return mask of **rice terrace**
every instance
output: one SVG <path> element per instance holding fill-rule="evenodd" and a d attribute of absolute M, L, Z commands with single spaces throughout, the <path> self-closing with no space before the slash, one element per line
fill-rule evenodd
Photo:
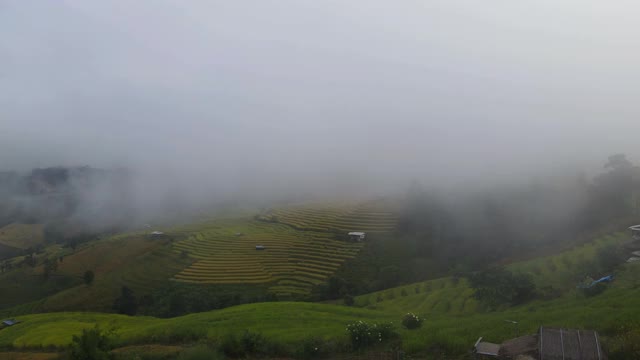
<path fill-rule="evenodd" d="M 251 220 L 205 224 L 193 230 L 181 229 L 182 232 L 189 233 L 188 238 L 174 244 L 174 251 L 183 253 L 195 259 L 195 263 L 172 277 L 177 281 L 205 284 L 252 284 L 273 283 L 268 290 L 279 296 L 300 294 L 309 295 L 312 286 L 321 284 L 340 267 L 343 262 L 356 256 L 364 243 L 345 241 L 349 231 L 362 230 L 372 234 L 393 231 L 396 217 L 392 212 L 380 212 L 374 204 L 365 204 L 353 206 L 310 205 L 268 210 Z"/>

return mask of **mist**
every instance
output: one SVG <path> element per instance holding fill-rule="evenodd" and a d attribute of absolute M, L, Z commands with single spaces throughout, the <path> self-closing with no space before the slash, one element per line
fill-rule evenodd
<path fill-rule="evenodd" d="M 412 180 L 443 188 L 496 187 L 538 179 L 597 173 L 610 153 L 624 153 L 637 160 L 637 113 L 638 45 L 637 4 L 625 1 L 612 4 L 593 1 L 540 1 L 521 3 L 436 2 L 328 1 L 264 1 L 248 3 L 222 1 L 48 2 L 3 1 L 0 10 L 0 169 L 24 171 L 39 167 L 88 165 L 100 168 L 131 168 L 138 178 L 136 195 L 149 201 L 169 193 L 187 202 L 226 197 L 263 198 L 299 194 L 373 194 L 405 189 Z"/>

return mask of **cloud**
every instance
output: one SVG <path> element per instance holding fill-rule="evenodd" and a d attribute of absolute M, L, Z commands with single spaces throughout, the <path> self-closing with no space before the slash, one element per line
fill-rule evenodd
<path fill-rule="evenodd" d="M 637 119 L 635 79 L 639 76 L 635 3 L 602 4 L 595 1 L 501 3 L 408 1 L 400 3 L 376 1 L 259 1 L 248 3 L 221 1 L 136 1 L 31 3 L 7 0 L 0 7 L 0 163 L 3 167 L 17 169 L 55 165 L 128 166 L 149 174 L 172 173 L 163 177 L 186 187 L 224 191 L 327 188 L 364 183 L 375 189 L 406 183 L 413 178 L 441 184 L 499 181 L 567 170 L 595 170 L 610 153 L 624 152 L 637 157 Z"/>

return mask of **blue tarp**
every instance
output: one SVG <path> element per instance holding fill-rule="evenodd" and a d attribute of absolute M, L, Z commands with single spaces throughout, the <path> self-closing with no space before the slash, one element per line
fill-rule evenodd
<path fill-rule="evenodd" d="M 589 288 L 601 282 L 609 282 L 613 280 L 614 279 L 613 275 L 609 275 L 593 281 L 590 284 L 586 285 L 583 284 L 578 286 L 578 288 Z"/>

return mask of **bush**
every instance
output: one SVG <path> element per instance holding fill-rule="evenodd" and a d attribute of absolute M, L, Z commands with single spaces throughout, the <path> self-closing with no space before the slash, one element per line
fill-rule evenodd
<path fill-rule="evenodd" d="M 86 270 L 83 276 L 84 283 L 87 285 L 90 285 L 93 281 L 95 276 L 93 271 L 89 270 Z"/>
<path fill-rule="evenodd" d="M 110 353 L 112 346 L 111 342 L 105 333 L 102 332 L 98 326 L 91 329 L 83 329 L 81 336 L 74 335 L 72 338 L 72 345 L 71 343 L 69 358 L 73 360 L 108 360 L 114 358 Z"/>
<path fill-rule="evenodd" d="M 602 271 L 610 271 L 616 268 L 619 264 L 623 263 L 625 259 L 624 255 L 621 250 L 617 247 L 613 245 L 609 245 L 599 249 L 597 252 L 596 257 L 599 266 Z"/>
<path fill-rule="evenodd" d="M 324 357 L 328 356 L 331 352 L 329 348 L 325 342 L 318 338 L 310 338 L 304 340 L 296 353 L 296 358 L 305 359 L 315 359 Z"/>
<path fill-rule="evenodd" d="M 245 352 L 241 343 L 237 337 L 233 334 L 227 334 L 220 343 L 220 350 L 227 356 L 233 358 L 239 358 L 245 356 Z"/>
<path fill-rule="evenodd" d="M 251 355 L 258 356 L 270 356 L 281 355 L 285 353 L 283 347 L 279 344 L 268 340 L 259 333 L 245 331 L 240 338 L 236 337 L 234 334 L 230 334 L 222 340 L 220 347 L 221 351 L 227 356 L 233 358 L 243 358 Z"/>
<path fill-rule="evenodd" d="M 391 323 L 371 324 L 362 321 L 358 321 L 347 325 L 346 329 L 349 333 L 352 346 L 355 350 L 363 349 L 374 345 L 384 343 L 394 339 L 397 339 L 399 336 Z"/>
<path fill-rule="evenodd" d="M 408 296 L 407 291 L 404 289 L 402 289 L 401 292 L 401 296 L 404 297 Z"/>
<path fill-rule="evenodd" d="M 472 275 L 469 279 L 470 285 L 475 291 L 474 295 L 476 299 L 489 306 L 494 307 L 507 304 L 514 305 L 521 304 L 532 298 L 535 294 L 535 285 L 531 277 L 525 274 L 514 274 L 503 268 L 493 268 Z"/>
<path fill-rule="evenodd" d="M 348 306 L 353 306 L 355 302 L 354 297 L 350 295 L 345 295 L 344 300 L 344 304 Z"/>
<path fill-rule="evenodd" d="M 590 287 L 584 288 L 582 290 L 583 294 L 587 297 L 590 297 L 595 296 L 602 293 L 603 292 L 607 289 L 607 285 L 603 283 L 598 283 Z"/>
<path fill-rule="evenodd" d="M 420 328 L 422 324 L 423 320 L 416 315 L 412 313 L 408 313 L 403 317 L 402 322 L 402 324 L 405 328 L 410 330 Z"/>

